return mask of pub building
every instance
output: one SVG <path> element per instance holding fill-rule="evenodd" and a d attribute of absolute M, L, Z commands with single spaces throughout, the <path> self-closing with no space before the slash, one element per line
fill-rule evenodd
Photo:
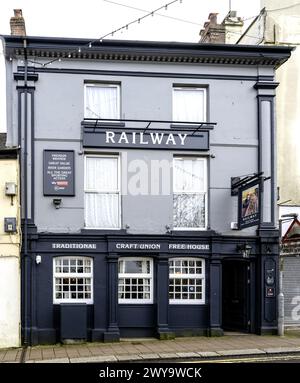
<path fill-rule="evenodd" d="M 278 254 L 278 236 L 276 204 L 275 131 L 274 108 L 276 87 L 275 72 L 289 57 L 293 48 L 168 42 L 97 40 L 41 37 L 2 36 L 5 50 L 7 80 L 7 146 L 21 146 L 22 198 L 22 338 L 24 344 L 46 344 L 69 340 L 114 341 L 128 337 L 157 337 L 161 339 L 197 335 L 220 336 L 227 330 L 261 334 L 277 334 Z"/>

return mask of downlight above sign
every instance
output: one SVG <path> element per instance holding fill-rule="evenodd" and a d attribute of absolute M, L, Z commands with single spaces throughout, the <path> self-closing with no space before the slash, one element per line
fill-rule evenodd
<path fill-rule="evenodd" d="M 182 131 L 180 132 L 169 130 L 157 131 L 138 131 L 131 129 L 122 130 L 94 129 L 89 127 L 85 127 L 83 137 L 83 146 L 88 147 L 114 148 L 147 149 L 181 150 L 209 150 L 209 131 L 203 131 L 195 133 Z"/>

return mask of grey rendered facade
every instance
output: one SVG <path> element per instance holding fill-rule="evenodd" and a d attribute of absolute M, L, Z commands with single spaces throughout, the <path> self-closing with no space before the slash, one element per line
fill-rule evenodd
<path fill-rule="evenodd" d="M 26 37 L 25 49 L 23 38 L 4 36 L 7 71 L 8 146 L 22 146 L 23 264 L 22 307 L 23 339 L 26 344 L 52 343 L 65 338 L 84 338 L 90 340 L 116 340 L 125 336 L 168 336 L 194 334 L 221 335 L 226 328 L 259 333 L 277 333 L 278 231 L 276 227 L 276 192 L 274 99 L 276 86 L 274 70 L 288 59 L 291 49 L 287 47 L 261 47 L 117 41 L 96 42 L 88 49 L 89 40 Z M 172 162 L 175 156 L 187 156 L 207 159 L 207 221 L 204 230 L 175 230 L 173 226 L 173 195 L 133 195 L 123 192 L 130 173 L 128 164 L 141 158 L 149 169 L 153 160 Z M 123 147 L 99 147 L 97 140 L 100 131 L 128 130 L 134 127 L 137 132 L 143 132 L 148 121 L 155 132 L 160 128 L 172 130 L 172 93 L 175 86 L 205 88 L 206 92 L 206 119 L 199 130 L 210 136 L 208 150 L 162 149 L 136 149 L 133 144 Z M 117 154 L 121 165 L 121 224 L 117 231 L 85 228 L 85 156 Z M 55 304 L 53 298 L 53 259 L 72 255 L 92 258 L 93 262 L 93 302 L 89 304 Z M 151 304 L 118 303 L 118 261 L 127 257 L 145 257 L 153 262 L 153 299 Z M 203 259 L 205 274 L 203 282 L 203 302 L 199 304 L 169 304 L 169 259 Z M 75 196 L 62 196 L 61 208 L 55 209 L 52 196 L 45 196 L 43 188 L 44 150 L 74 151 Z M 237 222 L 238 198 L 231 195 L 231 177 L 262 173 L 268 179 L 260 185 L 260 224 L 241 230 L 232 230 L 231 222 Z M 120 87 L 121 114 L 118 122 L 89 121 L 84 118 L 84 88 L 87 83 L 116 84 Z M 238 247 L 247 244 L 252 248 L 249 258 L 244 258 Z M 241 304 L 227 313 L 228 300 L 239 300 Z M 85 144 L 91 131 L 95 144 Z M 41 263 L 36 263 L 36 255 L 41 255 Z M 238 288 L 238 298 L 231 295 Z M 227 288 L 233 279 L 236 286 Z M 51 65 L 39 65 L 54 60 Z"/>

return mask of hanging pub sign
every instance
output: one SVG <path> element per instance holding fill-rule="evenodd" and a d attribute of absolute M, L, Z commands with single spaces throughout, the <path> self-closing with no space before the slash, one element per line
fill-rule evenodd
<path fill-rule="evenodd" d="M 259 182 L 256 180 L 255 182 L 249 183 L 239 188 L 238 197 L 238 226 L 239 230 L 259 224 L 260 216 L 260 206 L 259 195 L 260 197 L 259 188 Z"/>
<path fill-rule="evenodd" d="M 44 150 L 43 178 L 43 190 L 45 196 L 75 196 L 74 173 L 74 151 L 70 150 L 63 151 L 57 150 Z"/>

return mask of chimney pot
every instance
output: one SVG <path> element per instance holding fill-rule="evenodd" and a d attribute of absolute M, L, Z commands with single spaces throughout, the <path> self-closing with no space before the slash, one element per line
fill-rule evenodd
<path fill-rule="evenodd" d="M 22 17 L 22 9 L 14 9 L 14 16 L 17 17 Z"/>
<path fill-rule="evenodd" d="M 210 13 L 208 19 L 209 17 L 210 23 L 215 24 L 217 24 L 217 17 L 218 13 Z"/>

